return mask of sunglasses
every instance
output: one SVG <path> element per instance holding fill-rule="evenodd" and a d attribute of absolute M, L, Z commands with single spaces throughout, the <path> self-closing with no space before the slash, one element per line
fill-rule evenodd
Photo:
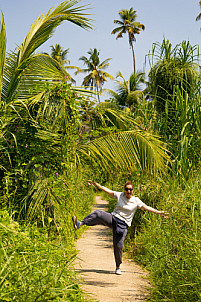
<path fill-rule="evenodd" d="M 133 188 L 125 188 L 125 191 L 133 191 Z"/>

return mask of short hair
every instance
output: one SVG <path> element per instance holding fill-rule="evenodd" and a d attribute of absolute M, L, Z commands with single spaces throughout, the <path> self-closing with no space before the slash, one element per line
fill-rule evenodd
<path fill-rule="evenodd" d="M 129 181 L 125 183 L 124 188 L 124 189 L 128 186 L 126 185 L 131 185 L 134 190 L 134 187 L 131 181 Z"/>

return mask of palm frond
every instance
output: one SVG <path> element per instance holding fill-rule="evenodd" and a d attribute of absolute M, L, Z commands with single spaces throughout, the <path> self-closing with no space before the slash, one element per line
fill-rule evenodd
<path fill-rule="evenodd" d="M 29 65 L 28 62 L 26 68 L 22 68 L 21 77 L 20 82 L 16 81 L 13 85 L 17 85 L 18 89 L 17 96 L 20 98 L 30 98 L 34 92 L 39 93 L 37 91 L 43 89 L 43 85 L 48 82 L 53 83 L 56 81 L 61 81 L 67 79 L 72 80 L 71 76 L 60 63 L 49 56 L 44 54 L 39 54 L 29 57 Z M 5 74 L 8 73 L 8 79 L 10 74 L 14 68 L 12 65 L 12 61 L 7 62 L 6 70 Z M 6 102 L 10 103 L 15 95 L 11 95 L 13 96 Z M 4 90 L 6 90 L 6 84 L 4 81 Z"/>
<path fill-rule="evenodd" d="M 118 105 L 114 103 L 108 102 L 99 102 L 101 103 L 97 104 L 96 108 L 107 109 L 118 109 L 116 110 L 120 109 Z"/>
<path fill-rule="evenodd" d="M 133 171 L 136 169 L 146 170 L 153 173 L 162 172 L 167 163 L 170 159 L 165 148 L 163 144 L 158 137 L 152 135 L 139 130 L 135 130 L 131 131 L 124 131 L 99 138 L 87 143 L 86 145 L 78 146 L 77 153 L 77 157 L 79 162 L 86 161 L 94 163 L 102 170 L 106 170 L 108 171 L 112 169 L 116 170 L 121 169 L 125 171 Z"/>
<path fill-rule="evenodd" d="M 104 103 L 101 102 L 96 106 L 94 110 L 91 111 L 90 118 L 90 126 L 94 129 L 98 129 L 102 127 L 113 127 L 117 130 L 115 131 L 123 130 L 140 129 L 140 127 L 133 118 L 132 116 L 121 110 L 121 107 L 113 103 L 103 102 Z"/>
<path fill-rule="evenodd" d="M 119 20 L 114 20 L 114 23 L 117 24 L 121 25 L 122 29 L 124 25 L 124 24 L 125 23 Z"/>
<path fill-rule="evenodd" d="M 104 69 L 110 65 L 109 61 L 113 58 L 109 58 L 105 60 L 98 65 L 99 70 L 100 69 Z"/>
<path fill-rule="evenodd" d="M 125 30 L 124 26 L 119 26 L 121 27 L 118 27 L 114 29 L 113 30 L 111 33 L 112 34 L 116 34 L 117 33 L 121 34 L 121 36 L 124 32 L 125 34 Z M 119 33 L 119 32 L 120 32 L 121 33 Z"/>
<path fill-rule="evenodd" d="M 114 77 L 108 73 L 104 71 L 100 70 L 99 72 L 102 77 L 104 77 L 104 81 L 107 81 L 106 77 L 107 78 L 108 78 L 112 80 L 114 80 Z"/>
<path fill-rule="evenodd" d="M 3 91 L 3 98 L 10 101 L 16 96 L 18 85 L 21 79 L 21 75 L 30 63 L 30 59 L 32 56 L 35 50 L 50 38 L 54 32 L 54 31 L 62 22 L 66 20 L 71 22 L 85 29 L 89 29 L 92 28 L 90 24 L 91 20 L 87 18 L 87 14 L 83 13 L 86 8 L 85 6 L 73 7 L 75 5 L 80 1 L 78 0 L 74 0 L 70 1 L 64 1 L 57 7 L 53 11 L 51 8 L 46 15 L 42 14 L 34 21 L 26 37 L 21 45 L 17 48 L 16 53 L 10 53 L 7 63 L 7 73 L 5 76 Z"/>
<path fill-rule="evenodd" d="M 201 13 L 198 13 L 200 14 L 196 17 L 196 21 L 200 20 L 201 18 Z"/>
<path fill-rule="evenodd" d="M 23 60 L 29 57 L 34 51 L 51 37 L 57 27 L 64 21 L 69 21 L 85 29 L 92 29 L 90 22 L 93 21 L 85 17 L 87 15 L 82 12 L 87 6 L 72 7 L 77 4 L 80 0 L 73 0 L 71 1 L 64 1 L 54 9 L 50 9 L 46 15 L 42 14 L 34 21 L 25 39 L 21 45 L 19 49 L 19 64 Z"/>

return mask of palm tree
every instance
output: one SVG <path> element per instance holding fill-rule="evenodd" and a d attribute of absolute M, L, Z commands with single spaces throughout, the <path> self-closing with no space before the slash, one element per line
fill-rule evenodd
<path fill-rule="evenodd" d="M 89 58 L 85 56 L 80 57 L 79 61 L 80 60 L 84 62 L 82 63 L 87 66 L 85 69 L 78 69 L 80 70 L 76 72 L 76 74 L 79 72 L 88 73 L 88 74 L 84 79 L 82 83 L 82 85 L 91 87 L 91 89 L 96 90 L 98 97 L 99 103 L 100 101 L 100 96 L 99 94 L 105 81 L 107 81 L 107 77 L 108 78 L 113 80 L 115 78 L 108 73 L 103 70 L 109 66 L 109 62 L 112 58 L 109 58 L 101 62 L 99 56 L 100 52 L 99 50 L 98 52 L 96 48 L 88 50 Z"/>
<path fill-rule="evenodd" d="M 126 10 L 124 9 L 120 11 L 119 12 L 120 20 L 114 20 L 114 23 L 120 25 L 112 31 L 112 34 L 114 34 L 118 33 L 116 39 L 123 37 L 123 34 L 128 33 L 129 43 L 129 44 L 132 49 L 133 58 L 134 70 L 134 75 L 135 73 L 135 55 L 134 51 L 133 42 L 137 42 L 136 41 L 135 35 L 140 33 L 140 31 L 145 29 L 145 25 L 140 23 L 141 22 L 136 22 L 137 15 L 135 10 L 131 7 L 130 10 Z"/>
<path fill-rule="evenodd" d="M 64 50 L 63 51 L 63 47 L 59 44 L 56 44 L 54 47 L 52 44 L 51 49 L 51 57 L 57 61 L 63 66 L 67 65 L 66 64 L 66 63 L 70 63 L 70 62 L 66 57 L 69 52 L 69 48 Z"/>
<path fill-rule="evenodd" d="M 54 47 L 52 44 L 51 48 L 51 52 L 50 56 L 54 61 L 55 59 L 55 64 L 54 64 L 57 69 L 62 69 L 64 68 L 65 70 L 70 69 L 79 69 L 78 67 L 74 66 L 67 65 L 65 64 L 70 63 L 70 60 L 66 59 L 66 57 L 69 52 L 69 48 L 64 50 L 63 51 L 63 47 L 59 44 L 56 44 Z M 75 83 L 75 81 L 68 72 L 66 75 L 66 77 L 73 83 Z M 48 53 L 44 53 L 44 54 L 49 56 L 49 54 Z"/>
<path fill-rule="evenodd" d="M 133 108 L 137 106 L 144 98 L 144 94 L 141 88 L 141 84 L 145 83 L 145 74 L 142 72 L 137 72 L 136 74 L 132 73 L 128 81 L 127 79 L 127 82 L 120 71 L 117 75 L 117 78 L 120 78 L 120 80 L 116 80 L 117 88 L 117 92 L 115 92 L 111 90 L 109 92 L 114 98 L 116 103 L 122 106 L 128 106 Z"/>

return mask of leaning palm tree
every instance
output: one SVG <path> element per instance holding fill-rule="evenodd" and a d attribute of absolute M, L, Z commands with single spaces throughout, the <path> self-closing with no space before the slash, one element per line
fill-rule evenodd
<path fill-rule="evenodd" d="M 136 21 L 137 16 L 136 11 L 131 6 L 130 10 L 126 10 L 124 9 L 120 11 L 119 12 L 120 20 L 114 20 L 114 23 L 120 25 L 112 31 L 112 34 L 114 34 L 118 33 L 116 39 L 123 37 L 123 34 L 128 33 L 129 44 L 132 49 L 133 58 L 134 70 L 134 75 L 135 73 L 135 56 L 133 44 L 136 40 L 135 35 L 140 33 L 140 31 L 145 29 L 145 25 L 140 23 Z"/>
<path fill-rule="evenodd" d="M 80 60 L 84 62 L 82 63 L 87 67 L 83 69 L 78 69 L 80 70 L 76 72 L 76 74 L 79 72 L 88 73 L 86 77 L 84 79 L 82 83 L 82 85 L 90 87 L 97 92 L 99 103 L 100 101 L 100 92 L 102 88 L 102 87 L 107 79 L 108 78 L 113 80 L 115 78 L 108 73 L 104 71 L 109 65 L 109 60 L 110 62 L 111 58 L 109 58 L 101 62 L 99 56 L 100 52 L 99 50 L 98 52 L 96 48 L 88 50 L 89 58 L 85 56 L 80 57 L 79 61 Z"/>

